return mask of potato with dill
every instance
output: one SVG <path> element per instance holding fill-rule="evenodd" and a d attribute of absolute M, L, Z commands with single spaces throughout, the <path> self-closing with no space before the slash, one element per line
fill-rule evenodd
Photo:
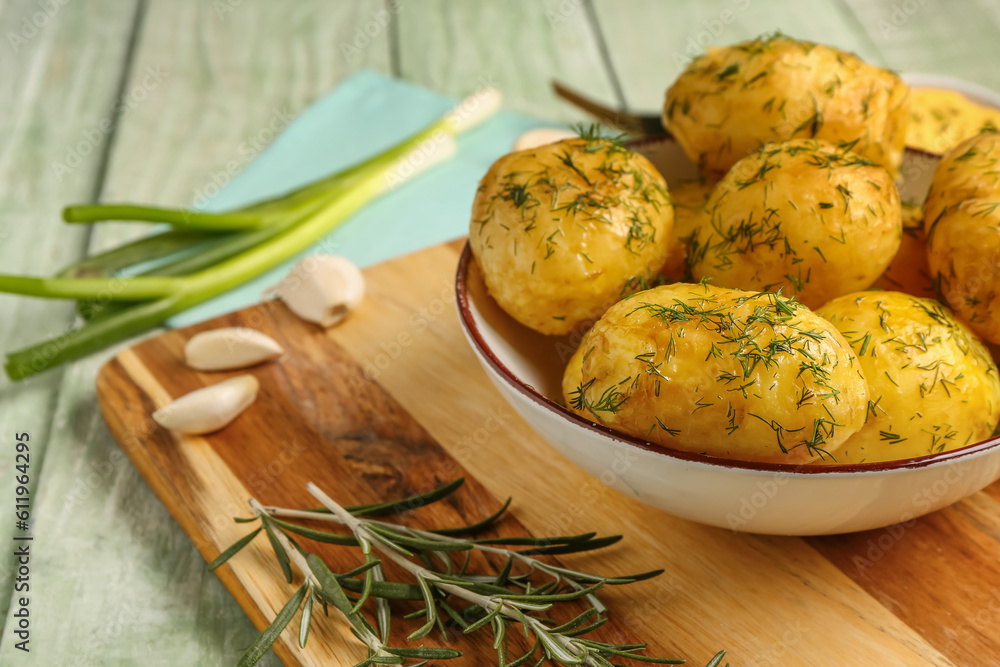
<path fill-rule="evenodd" d="M 865 291 L 839 297 L 816 311 L 839 329 L 856 353 L 868 381 L 869 399 L 865 425 L 847 440 L 836 455 L 837 463 L 855 463 L 904 459 L 947 451 L 983 440 L 991 435 L 1000 417 L 1000 380 L 994 363 L 984 345 L 936 300 L 920 298 L 898 292 Z"/>
<path fill-rule="evenodd" d="M 470 225 L 470 245 L 491 295 L 504 310 L 521 323 L 544 334 L 561 335 L 597 318 L 626 292 L 647 285 L 667 260 L 673 225 L 673 209 L 664 179 L 646 158 L 611 140 L 593 137 L 579 137 L 509 154 L 494 163 L 482 180 L 475 196 Z"/>
<path fill-rule="evenodd" d="M 1000 133 L 988 131 L 967 139 L 948 152 L 937 166 L 925 204 L 925 231 L 929 230 L 946 208 L 956 206 L 965 200 L 983 198 L 1000 198 Z"/>
<path fill-rule="evenodd" d="M 959 144 L 943 158 L 936 169 L 925 205 L 924 227 L 927 241 L 927 255 L 931 275 L 940 293 L 959 318 L 981 337 L 994 344 L 1000 343 L 1000 211 L 1000 133 L 985 132 Z"/>
<path fill-rule="evenodd" d="M 714 456 L 744 460 L 801 463 L 834 456 L 843 442 L 863 425 L 868 398 L 867 384 L 858 361 L 840 332 L 801 304 L 773 293 L 754 293 L 711 286 L 678 283 L 655 288 L 627 297 L 609 309 L 584 338 L 564 374 L 563 396 L 570 409 L 590 420 L 661 445 Z"/>
<path fill-rule="evenodd" d="M 676 137 L 689 157 L 710 177 L 719 178 L 736 162 L 762 144 L 796 138 L 816 138 L 836 142 L 856 142 L 854 151 L 895 173 L 901 164 L 908 118 L 908 86 L 894 73 L 865 63 L 856 56 L 832 47 L 794 39 L 778 34 L 711 50 L 691 62 L 667 91 L 663 115 L 664 126 Z"/>
<path fill-rule="evenodd" d="M 706 206 L 708 214 L 690 240 L 688 259 L 695 280 L 711 277 L 717 285 L 759 291 L 781 291 L 814 308 L 839 295 L 868 287 L 879 277 L 896 254 L 902 235 L 900 201 L 893 179 L 883 167 L 842 147 L 815 140 L 797 140 L 764 146 L 736 164 L 716 186 Z"/>
<path fill-rule="evenodd" d="M 958 317 L 978 335 L 991 343 L 1000 344 L 1000 196 L 986 199 L 970 199 L 947 208 L 932 222 L 927 234 L 928 261 L 931 274 L 942 296 Z"/>
<path fill-rule="evenodd" d="M 976 103 L 955 90 L 928 88 L 915 88 L 911 90 L 909 119 L 906 136 L 906 145 L 941 154 L 946 152 L 962 141 L 987 130 L 1000 128 L 1000 111 Z"/>

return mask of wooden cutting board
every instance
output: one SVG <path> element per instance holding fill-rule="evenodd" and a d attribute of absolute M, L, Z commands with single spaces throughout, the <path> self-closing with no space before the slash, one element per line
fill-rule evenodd
<path fill-rule="evenodd" d="M 296 319 L 278 303 L 266 303 L 142 342 L 109 361 L 98 378 L 98 397 L 107 424 L 131 460 L 208 561 L 247 531 L 231 517 L 248 515 L 247 499 L 285 506 L 315 506 L 303 486 L 311 479 L 343 503 L 368 502 L 422 491 L 463 474 L 469 481 L 450 501 L 412 514 L 414 523 L 456 524 L 485 516 L 511 494 L 513 515 L 497 528 L 507 534 L 556 535 L 591 531 L 625 535 L 623 542 L 603 552 L 562 557 L 563 562 L 607 574 L 666 568 L 660 578 L 606 591 L 613 621 L 606 637 L 647 641 L 653 655 L 686 659 L 701 666 L 722 647 L 732 665 L 1000 665 L 1000 485 L 995 485 L 952 507 L 908 524 L 852 535 L 803 539 L 746 535 L 686 522 L 616 494 L 568 462 L 516 417 L 480 369 L 461 332 L 454 307 L 453 278 L 461 243 L 439 246 L 368 269 L 368 298 L 344 325 L 325 333 Z M 261 394 L 251 408 L 225 430 L 207 437 L 176 437 L 155 426 L 149 413 L 177 396 L 232 375 L 196 373 L 182 365 L 182 344 L 197 331 L 232 325 L 250 326 L 277 338 L 288 352 L 281 360 L 251 370 L 261 381 Z M 285 584 L 265 538 L 261 536 L 217 573 L 256 625 L 265 628 L 297 586 Z M 364 655 L 341 621 L 316 618 L 307 649 L 298 650 L 294 621 L 274 648 L 286 665 L 352 665 Z M 496 663 L 484 636 L 456 640 L 466 657 L 445 664 L 477 666 Z M 309 544 L 343 571 L 357 564 L 357 550 Z M 424 644 L 441 644 L 435 632 Z"/>

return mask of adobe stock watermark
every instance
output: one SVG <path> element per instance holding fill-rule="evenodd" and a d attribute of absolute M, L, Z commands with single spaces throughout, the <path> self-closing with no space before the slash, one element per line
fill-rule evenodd
<path fill-rule="evenodd" d="M 575 490 L 574 500 L 558 511 L 550 514 L 546 526 L 539 532 L 546 535 L 562 535 L 572 533 L 572 526 L 581 520 L 585 520 L 592 515 L 592 508 L 600 503 L 604 494 L 610 489 L 614 489 L 639 459 L 633 448 L 615 448 L 614 458 L 609 465 Z"/>
<path fill-rule="evenodd" d="M 806 633 L 800 617 L 792 621 L 785 621 L 781 634 L 771 646 L 751 658 L 746 664 L 755 666 L 760 665 L 784 665 L 789 663 L 785 659 L 790 649 L 800 642 Z"/>
<path fill-rule="evenodd" d="M 436 297 L 410 314 L 407 321 L 408 327 L 400 331 L 392 338 L 379 343 L 380 352 L 371 357 L 364 359 L 361 364 L 364 372 L 364 380 L 372 382 L 377 380 L 385 370 L 389 368 L 393 362 L 401 357 L 432 324 L 445 314 L 454 311 L 455 297 L 454 288 L 451 282 L 445 282 Z M 355 378 L 355 382 L 361 382 L 360 378 Z"/>
<path fill-rule="evenodd" d="M 363 51 L 371 45 L 374 39 L 380 35 L 403 9 L 403 0 L 389 0 L 384 8 L 371 11 L 368 20 L 355 26 L 351 42 L 343 42 L 338 46 L 347 63 L 353 65 L 359 63 Z"/>
<path fill-rule="evenodd" d="M 82 139 L 75 144 L 67 146 L 63 159 L 53 161 L 52 168 L 56 178 L 60 181 L 83 163 L 85 158 L 93 153 L 114 127 L 117 118 L 119 122 L 148 98 L 150 94 L 170 75 L 158 66 L 147 66 L 144 74 L 138 83 L 125 94 L 120 97 L 113 106 L 112 113 L 101 120 L 96 126 L 82 131 Z"/>
<path fill-rule="evenodd" d="M 885 39 L 900 32 L 902 28 L 919 9 L 928 2 L 926 0 L 903 0 L 903 2 L 893 4 L 888 18 L 881 18 L 876 23 L 876 27 L 878 28 L 883 39 Z"/>
<path fill-rule="evenodd" d="M 551 28 L 556 28 L 562 25 L 581 9 L 585 0 L 562 0 L 555 9 L 547 9 L 545 14 Z"/>
<path fill-rule="evenodd" d="M 243 2 L 243 0 L 214 0 L 212 5 L 218 19 L 223 20 L 225 19 L 226 15 L 236 10 Z"/>
<path fill-rule="evenodd" d="M 994 285 L 1000 264 L 1000 254 L 995 252 L 980 254 L 974 266 L 974 271 L 965 269 L 959 283 L 954 284 L 945 276 L 941 274 L 939 287 L 946 304 L 964 304 L 969 305 L 980 302 L 987 287 Z"/>
<path fill-rule="evenodd" d="M 942 477 L 913 495 L 910 502 L 916 511 L 901 516 L 898 523 L 885 527 L 878 536 L 867 540 L 864 555 L 856 554 L 851 558 L 859 576 L 878 562 L 903 539 L 908 529 L 915 525 L 918 517 L 931 512 L 950 492 L 952 487 L 962 481 L 966 472 L 965 467 L 951 467 L 945 471 Z"/>
<path fill-rule="evenodd" d="M 38 10 L 30 15 L 22 17 L 18 32 L 8 31 L 7 38 L 14 55 L 18 54 L 25 45 L 47 27 L 54 17 L 59 13 L 69 0 L 43 0 L 36 3 Z"/>
<path fill-rule="evenodd" d="M 261 495 L 290 468 L 300 456 L 308 450 L 305 445 L 297 440 L 292 440 L 281 443 L 278 453 L 271 458 L 267 463 L 262 465 L 247 477 L 247 488 L 255 495 Z"/>
<path fill-rule="evenodd" d="M 90 461 L 89 470 L 85 470 L 77 475 L 74 483 L 64 496 L 64 510 L 70 510 L 83 502 L 91 496 L 95 490 L 108 480 L 119 470 L 123 467 L 127 459 L 123 451 L 119 447 L 114 447 L 103 461 Z"/>
<path fill-rule="evenodd" d="M 1000 620 L 1000 591 L 993 589 L 985 605 L 966 609 L 966 613 L 957 627 L 951 625 L 948 633 L 949 639 L 942 651 L 947 655 L 961 654 L 963 649 L 967 649 L 970 641 L 975 642 L 980 634 L 992 631 Z"/>
<path fill-rule="evenodd" d="M 730 0 L 730 6 L 720 11 L 716 17 L 703 20 L 697 33 L 689 35 L 683 51 L 674 51 L 673 59 L 678 72 L 684 70 L 692 60 L 704 54 L 709 46 L 718 43 L 727 27 L 735 22 L 738 14 L 748 9 L 751 4 L 751 0 Z"/>
<path fill-rule="evenodd" d="M 193 200 L 195 209 L 202 206 L 228 184 L 261 152 L 265 149 L 276 136 L 294 119 L 294 115 L 284 109 L 272 109 L 272 114 L 266 125 L 239 143 L 236 150 L 236 157 L 226 162 L 220 169 L 209 172 L 209 182 L 202 187 L 195 190 Z"/>
<path fill-rule="evenodd" d="M 457 105 L 445 114 L 443 122 L 455 132 L 459 132 L 479 122 L 484 115 L 499 106 L 499 83 L 489 76 L 478 78 L 478 86 L 474 93 L 465 98 Z M 404 183 L 416 173 L 442 159 L 442 151 L 455 149 L 444 145 L 450 140 L 450 134 L 441 129 L 435 131 L 389 170 L 384 177 L 390 191 Z"/>
<path fill-rule="evenodd" d="M 766 479 L 760 480 L 756 483 L 757 491 L 741 498 L 739 511 L 735 513 L 731 512 L 726 515 L 726 521 L 729 528 L 735 532 L 743 529 L 772 499 L 778 495 L 783 487 L 788 484 L 790 477 L 788 473 L 778 472 Z"/>
<path fill-rule="evenodd" d="M 127 601 L 123 601 L 116 612 L 109 616 L 105 625 L 89 636 L 82 646 L 78 647 L 75 660 L 70 664 L 83 667 L 101 662 L 111 644 L 120 642 L 130 628 L 144 621 L 143 616 L 137 608 Z"/>

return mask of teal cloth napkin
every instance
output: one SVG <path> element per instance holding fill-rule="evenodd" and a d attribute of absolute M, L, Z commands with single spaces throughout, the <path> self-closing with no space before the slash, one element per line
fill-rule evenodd
<path fill-rule="evenodd" d="M 201 207 L 207 210 L 223 210 L 281 193 L 366 159 L 431 123 L 453 106 L 456 100 L 372 71 L 359 71 L 300 114 L 260 155 Z M 345 256 L 362 267 L 465 235 L 473 197 L 480 178 L 497 158 L 510 151 L 514 139 L 526 130 L 553 124 L 508 112 L 502 112 L 458 138 L 458 154 L 364 208 L 321 242 L 324 251 Z M 281 279 L 293 263 L 294 259 L 227 293 L 172 318 L 167 326 L 178 327 L 201 321 L 259 302 L 261 292 Z"/>

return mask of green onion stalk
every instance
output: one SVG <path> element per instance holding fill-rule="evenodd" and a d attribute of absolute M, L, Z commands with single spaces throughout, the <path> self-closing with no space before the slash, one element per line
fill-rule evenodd
<path fill-rule="evenodd" d="M 75 299 L 86 324 L 59 337 L 7 355 L 5 370 L 12 380 L 22 380 L 63 363 L 74 360 L 154 328 L 172 316 L 227 291 L 296 256 L 343 223 L 363 206 L 455 154 L 455 136 L 488 118 L 499 107 L 499 94 L 493 89 L 482 89 L 426 128 L 368 160 L 279 197 L 231 211 L 216 213 L 125 204 L 69 206 L 62 215 L 71 224 L 119 220 L 165 223 L 172 229 L 75 262 L 53 277 L 43 278 L 0 274 L 0 292 L 36 297 Z M 161 260 L 154 268 L 127 277 L 118 273 L 137 264 Z"/>

